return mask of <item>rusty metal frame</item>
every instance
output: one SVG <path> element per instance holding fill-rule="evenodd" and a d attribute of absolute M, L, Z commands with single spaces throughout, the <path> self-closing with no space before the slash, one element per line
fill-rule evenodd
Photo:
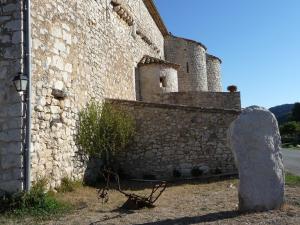
<path fill-rule="evenodd" d="M 154 203 L 156 202 L 166 189 L 168 184 L 164 181 L 160 181 L 152 187 L 152 190 L 149 196 L 147 197 L 140 196 L 132 193 L 128 193 L 122 190 L 121 188 L 119 175 L 117 173 L 113 172 L 110 170 L 103 170 L 103 176 L 106 182 L 106 184 L 104 188 L 98 189 L 98 199 L 102 199 L 102 203 L 107 203 L 109 199 L 109 195 L 108 193 L 110 189 L 111 177 L 112 176 L 114 177 L 117 183 L 117 191 L 119 192 L 128 198 L 127 202 L 122 206 L 128 205 L 128 203 L 135 205 L 135 208 L 140 208 L 147 207 L 149 208 L 154 207 Z"/>

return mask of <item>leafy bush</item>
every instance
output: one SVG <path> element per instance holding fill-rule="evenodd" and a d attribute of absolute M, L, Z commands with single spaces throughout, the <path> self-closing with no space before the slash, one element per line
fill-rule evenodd
<path fill-rule="evenodd" d="M 300 144 L 300 123 L 295 121 L 291 121 L 286 123 L 281 126 L 280 127 L 280 133 L 282 137 L 282 142 L 285 143 L 289 143 L 295 146 L 298 146 L 296 145 Z"/>
<path fill-rule="evenodd" d="M 76 191 L 74 190 L 82 185 L 82 182 L 80 181 L 74 181 L 67 177 L 63 177 L 65 178 L 62 178 L 60 187 L 56 189 L 58 190 L 57 191 L 62 193 L 71 192 Z"/>
<path fill-rule="evenodd" d="M 111 166 L 114 156 L 119 152 L 125 149 L 126 145 L 127 146 L 134 134 L 135 128 L 135 124 L 133 118 L 129 114 L 124 111 L 117 108 L 109 104 L 102 104 L 92 101 L 80 114 L 79 125 L 77 141 L 80 147 L 80 150 L 85 154 L 89 156 L 101 158 L 105 166 Z"/>
<path fill-rule="evenodd" d="M 300 103 L 295 103 L 292 113 L 293 119 L 296 121 L 300 122 Z"/>
<path fill-rule="evenodd" d="M 5 213 L 12 214 L 20 216 L 31 215 L 31 216 L 44 217 L 50 216 L 54 214 L 60 214 L 69 211 L 71 208 L 71 206 L 64 203 L 60 202 L 56 199 L 54 195 L 49 192 L 46 192 L 46 188 L 47 182 L 45 179 L 41 179 L 34 184 L 29 192 L 22 192 L 14 194 L 5 194 L 0 200 L 0 213 Z"/>
<path fill-rule="evenodd" d="M 292 121 L 290 122 L 283 124 L 285 125 L 280 126 L 280 131 L 281 135 L 285 135 L 289 136 L 290 135 L 294 135 L 300 133 L 300 123 L 297 123 L 296 121 Z"/>

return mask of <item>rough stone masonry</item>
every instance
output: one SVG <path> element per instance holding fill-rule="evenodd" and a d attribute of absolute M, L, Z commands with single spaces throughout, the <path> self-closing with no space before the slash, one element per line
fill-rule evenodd
<path fill-rule="evenodd" d="M 86 165 L 78 160 L 75 139 L 78 113 L 92 98 L 101 102 L 106 99 L 143 100 L 143 95 L 150 96 L 147 101 L 156 102 L 156 94 L 170 94 L 176 90 L 179 99 L 184 99 L 186 95 L 180 92 L 197 92 L 196 96 L 201 96 L 202 101 L 180 102 L 180 104 L 188 106 L 192 102 L 194 107 L 217 109 L 220 114 L 220 123 L 234 118 L 223 110 L 240 110 L 240 93 L 230 94 L 221 92 L 220 60 L 216 60 L 213 65 L 207 65 L 212 62 L 207 57 L 207 48 L 199 42 L 170 35 L 152 0 L 79 0 L 75 1 L 57 0 L 31 0 L 32 56 L 32 109 L 31 176 L 33 180 L 46 176 L 50 182 L 50 188 L 59 186 L 62 178 L 81 179 L 85 173 Z M 0 144 L 0 189 L 15 191 L 22 190 L 22 150 L 21 140 L 22 128 L 21 124 L 22 108 L 20 98 L 12 85 L 12 80 L 23 66 L 22 15 L 22 0 L 0 0 Z M 218 149 L 226 149 L 223 134 L 227 126 L 208 126 L 201 120 L 199 132 L 206 128 L 214 137 L 210 143 L 219 143 Z M 202 147 L 200 132 L 193 148 L 186 149 L 181 161 L 193 157 L 206 157 L 210 149 L 195 150 Z M 227 152 L 220 153 L 209 163 L 216 164 L 230 157 Z M 145 139 L 154 126 L 159 126 L 154 117 L 147 121 L 154 125 L 145 130 Z M 153 148 L 161 149 L 165 148 L 159 143 L 148 143 L 145 149 Z M 151 90 L 142 80 L 151 80 L 155 86 Z M 165 109 L 163 105 L 171 105 L 171 102 L 162 102 L 156 107 Z M 173 120 L 185 117 L 183 109 Z M 173 57 L 174 52 L 183 55 L 182 60 Z M 152 154 L 152 158 L 147 158 L 153 161 L 163 156 Z M 148 115 L 151 110 L 146 106 L 143 112 Z M 228 168 L 234 168 L 234 163 L 229 160 L 231 164 Z M 198 114 L 203 114 L 203 121 L 205 112 L 200 110 Z M 167 123 L 161 130 L 168 128 Z M 153 74 L 150 70 L 158 72 Z M 166 40 L 172 40 L 167 44 Z"/>

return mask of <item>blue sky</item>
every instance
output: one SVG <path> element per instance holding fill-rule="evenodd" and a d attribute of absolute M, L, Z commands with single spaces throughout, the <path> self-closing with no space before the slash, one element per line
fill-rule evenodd
<path fill-rule="evenodd" d="M 268 107 L 286 103 L 292 103 L 300 101 L 300 0 L 155 0 L 157 6 L 164 21 L 170 32 L 176 35 L 200 41 L 208 47 L 208 52 L 222 58 L 223 62 L 222 66 L 223 84 L 224 89 L 231 84 L 237 85 L 242 95 L 242 106 L 257 105 Z"/>

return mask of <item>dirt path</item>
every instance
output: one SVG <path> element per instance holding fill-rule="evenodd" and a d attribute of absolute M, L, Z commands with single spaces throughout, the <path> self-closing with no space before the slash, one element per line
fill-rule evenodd
<path fill-rule="evenodd" d="M 91 188 L 82 188 L 73 193 L 69 193 L 61 198 L 72 202 L 80 208 L 71 214 L 54 221 L 42 222 L 37 224 L 53 225 L 176 225 L 209 224 L 290 224 L 300 225 L 300 187 L 287 187 L 286 193 L 287 203 L 283 210 L 259 213 L 239 215 L 236 210 L 238 202 L 237 197 L 236 180 L 227 181 L 205 184 L 189 183 L 191 184 L 180 184 L 169 187 L 157 203 L 157 207 L 152 209 L 144 209 L 140 211 L 123 211 L 118 209 L 126 199 L 123 196 L 116 192 L 111 193 L 109 203 L 103 205 L 96 197 L 96 190 Z M 136 187 L 137 192 L 146 194 L 149 190 L 142 187 Z M 36 224 L 34 221 L 28 221 L 19 224 Z"/>

